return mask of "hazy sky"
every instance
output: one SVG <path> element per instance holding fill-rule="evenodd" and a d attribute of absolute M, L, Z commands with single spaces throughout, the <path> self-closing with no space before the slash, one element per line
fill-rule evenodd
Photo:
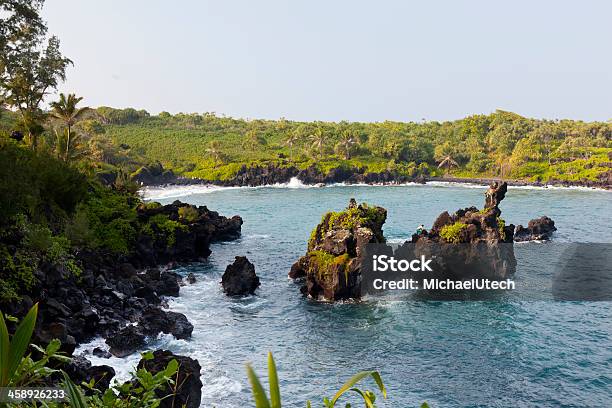
<path fill-rule="evenodd" d="M 61 37 L 63 52 L 76 63 L 61 90 L 81 94 L 89 106 L 140 107 L 155 113 L 164 110 L 174 113 L 211 111 L 239 117 L 361 121 L 454 119 L 473 113 L 488 113 L 500 108 L 533 117 L 609 120 L 612 116 L 612 1 L 430 1 L 246 0 L 186 1 L 118 0 L 90 1 L 48 0 L 43 11 L 51 32 Z"/>

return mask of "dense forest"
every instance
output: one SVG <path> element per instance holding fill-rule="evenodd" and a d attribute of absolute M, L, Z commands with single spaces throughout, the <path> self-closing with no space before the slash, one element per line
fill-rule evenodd
<path fill-rule="evenodd" d="M 367 172 L 377 173 L 387 170 L 411 177 L 419 175 L 466 177 L 495 177 L 531 181 L 596 181 L 609 172 L 612 150 L 612 122 L 586 122 L 570 120 L 542 120 L 526 118 L 514 113 L 499 110 L 489 115 L 473 115 L 460 120 L 443 122 L 384 122 L 370 123 L 348 122 L 301 122 L 286 120 L 245 120 L 211 114 L 172 114 L 165 112 L 153 116 L 143 110 L 99 107 L 76 127 L 79 138 L 72 148 L 71 156 L 77 158 L 88 152 L 87 156 L 95 161 L 97 172 L 122 171 L 132 175 L 142 166 L 157 162 L 180 175 L 211 180 L 226 180 L 232 178 L 242 165 L 251 166 L 273 163 L 279 166 L 293 166 L 302 169 L 315 165 L 323 172 L 342 166 L 363 169 Z M 47 131 L 46 142 L 47 149 L 57 151 L 56 135 Z M 2 126 L 6 135 L 10 126 L 5 118 Z"/>

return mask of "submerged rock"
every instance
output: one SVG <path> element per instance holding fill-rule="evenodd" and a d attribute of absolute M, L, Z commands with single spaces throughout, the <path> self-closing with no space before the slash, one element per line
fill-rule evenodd
<path fill-rule="evenodd" d="M 95 347 L 92 351 L 92 354 L 97 357 L 104 358 L 109 358 L 113 355 L 110 352 L 99 347 Z"/>
<path fill-rule="evenodd" d="M 557 230 L 554 222 L 551 218 L 544 216 L 537 219 L 532 219 L 528 224 L 527 229 L 521 225 L 517 226 L 514 236 L 514 241 L 519 242 L 537 240 L 549 240 L 551 237 L 553 232 Z"/>
<path fill-rule="evenodd" d="M 136 367 L 140 369 L 144 368 L 154 375 L 159 372 L 165 369 L 170 361 L 175 360 L 179 363 L 178 375 L 173 376 L 175 391 L 168 385 L 155 391 L 158 398 L 162 399 L 159 406 L 163 408 L 183 407 L 190 408 L 198 408 L 200 405 L 202 383 L 200 379 L 200 373 L 201 367 L 197 360 L 185 356 L 175 355 L 171 352 L 166 350 L 156 350 L 153 354 L 153 358 L 149 360 L 143 358 Z"/>
<path fill-rule="evenodd" d="M 346 210 L 339 212 L 330 212 L 324 215 L 322 220 L 313 231 L 309 241 L 306 255 L 302 257 L 292 266 L 289 276 L 294 279 L 305 278 L 305 283 L 301 291 L 306 295 L 316 299 L 320 298 L 332 301 L 343 299 L 356 298 L 361 297 L 361 255 L 364 251 L 364 247 L 369 243 L 385 243 L 382 227 L 386 219 L 387 211 L 381 207 L 371 207 L 364 203 L 358 206 L 353 198 Z"/>
<path fill-rule="evenodd" d="M 241 296 L 253 294 L 260 285 L 260 281 L 256 274 L 254 265 L 244 256 L 236 256 L 235 261 L 231 264 L 227 266 L 222 278 L 222 286 L 225 293 L 230 296 Z"/>

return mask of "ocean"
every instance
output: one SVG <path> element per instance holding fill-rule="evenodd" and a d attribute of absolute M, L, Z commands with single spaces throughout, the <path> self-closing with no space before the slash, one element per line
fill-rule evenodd
<path fill-rule="evenodd" d="M 266 383 L 266 354 L 272 350 L 278 367 L 284 407 L 304 407 L 307 398 L 320 407 L 324 396 L 331 397 L 350 376 L 363 369 L 378 369 L 388 390 L 388 400 L 376 400 L 379 407 L 417 407 L 425 400 L 433 407 L 505 407 L 612 406 L 612 302 L 535 300 L 510 296 L 487 301 L 425 301 L 395 296 L 367 297 L 359 302 L 323 303 L 303 298 L 297 285 L 286 277 L 291 265 L 305 252 L 309 235 L 326 211 L 344 209 L 351 197 L 389 210 L 383 233 L 390 242 L 403 242 L 422 224 L 429 228 L 439 213 L 483 204 L 485 187 L 442 183 L 391 186 L 339 185 L 320 187 L 305 186 L 294 180 L 284 186 L 230 188 L 191 186 L 145 189 L 145 198 L 166 204 L 177 199 L 196 205 L 205 205 L 225 216 L 240 215 L 244 221 L 240 240 L 212 245 L 212 254 L 206 262 L 177 269 L 180 274 L 194 273 L 198 282 L 182 287 L 180 297 L 168 299 L 168 309 L 183 313 L 195 325 L 191 340 L 176 340 L 170 335 L 161 335 L 150 344 L 150 348 L 163 348 L 198 359 L 202 367 L 202 407 L 254 407 L 244 365 L 250 362 Z M 555 243 L 612 243 L 612 192 L 579 188 L 510 187 L 500 207 L 507 224 L 524 224 L 545 214 L 553 219 L 558 229 L 553 238 Z M 237 299 L 224 296 L 219 283 L 226 266 L 238 255 L 246 255 L 254 265 L 262 283 L 255 296 Z M 515 278 L 527 280 L 542 273 L 537 260 L 541 242 L 515 244 L 528 247 L 534 259 L 520 262 Z M 123 359 L 90 357 L 95 364 L 109 364 L 117 370 L 119 378 L 126 378 L 140 358 L 138 354 Z M 105 344 L 102 339 L 78 347 L 77 354 Z M 361 387 L 376 390 L 374 382 L 366 382 Z"/>

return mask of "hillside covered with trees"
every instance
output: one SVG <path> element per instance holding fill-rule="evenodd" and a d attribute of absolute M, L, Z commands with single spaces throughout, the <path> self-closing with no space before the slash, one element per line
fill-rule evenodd
<path fill-rule="evenodd" d="M 609 176 L 612 151 L 612 122 L 586 122 L 570 120 L 538 120 L 499 110 L 489 115 L 474 115 L 456 121 L 415 123 L 391 122 L 368 123 L 348 122 L 300 122 L 285 120 L 243 120 L 211 114 L 171 114 L 164 112 L 154 116 L 143 110 L 102 108 L 96 108 L 97 118 L 91 128 L 99 131 L 95 138 L 109 146 L 123 146 L 125 152 L 146 161 L 158 161 L 165 167 L 181 175 L 212 180 L 231 179 L 243 164 L 248 167 L 272 163 L 279 166 L 293 166 L 302 169 L 315 165 L 324 173 L 336 167 L 360 168 L 373 173 L 387 170 L 411 177 L 420 175 L 512 179 L 543 182 L 556 181 L 599 181 Z"/>

